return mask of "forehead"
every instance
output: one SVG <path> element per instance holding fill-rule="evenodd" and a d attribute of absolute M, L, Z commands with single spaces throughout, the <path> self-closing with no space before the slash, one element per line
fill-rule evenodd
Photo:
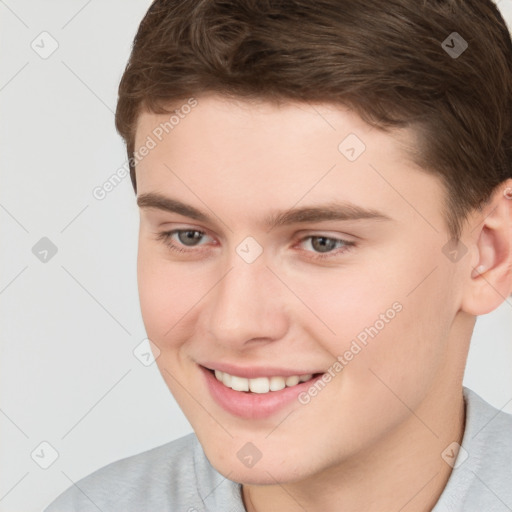
<path fill-rule="evenodd" d="M 239 137 L 249 144 L 251 140 L 246 136 L 257 133 L 259 139 L 265 135 L 275 143 L 284 143 L 294 136 L 306 136 L 314 137 L 320 135 L 337 140 L 345 131 L 350 130 L 362 137 L 371 135 L 375 142 L 388 150 L 399 149 L 406 151 L 414 148 L 418 145 L 414 129 L 395 129 L 391 134 L 383 132 L 365 123 L 356 112 L 344 105 L 338 104 L 291 101 L 280 100 L 272 102 L 261 99 L 230 98 L 213 93 L 208 93 L 197 98 L 176 101 L 168 107 L 169 113 L 159 114 L 143 110 L 138 117 L 136 127 L 136 147 L 143 143 L 142 136 L 152 133 L 157 138 L 168 139 L 167 135 L 176 135 L 184 131 L 190 134 L 186 127 L 193 128 L 196 136 L 210 136 L 236 128 Z M 277 140 L 271 138 L 276 134 L 280 134 Z M 218 129 L 211 133 L 212 126 Z M 297 137 L 296 143 L 301 142 Z M 321 149 L 317 143 L 316 148 Z"/>
<path fill-rule="evenodd" d="M 367 124 L 354 112 L 343 106 L 321 103 L 290 102 L 278 104 L 261 101 L 232 100 L 212 94 L 198 97 L 194 108 L 181 108 L 186 102 L 174 105 L 178 112 L 168 114 L 142 113 L 138 120 L 134 151 L 149 144 L 153 148 L 135 164 L 138 194 L 156 191 L 177 192 L 198 204 L 198 198 L 211 196 L 214 191 L 221 193 L 240 207 L 252 204 L 288 206 L 299 201 L 344 200 L 387 209 L 411 209 L 411 200 L 421 208 L 427 191 L 430 200 L 441 208 L 443 190 L 437 178 L 416 166 L 409 155 L 417 146 L 416 133 L 411 129 L 386 133 Z"/>

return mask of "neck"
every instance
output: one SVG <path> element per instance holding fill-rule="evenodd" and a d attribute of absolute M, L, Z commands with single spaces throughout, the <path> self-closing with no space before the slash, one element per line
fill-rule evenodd
<path fill-rule="evenodd" d="M 451 394 L 445 392 L 440 384 L 436 393 L 431 393 L 417 409 L 401 424 L 363 452 L 359 452 L 356 460 L 348 460 L 299 482 L 271 485 L 244 485 L 242 491 L 247 512 L 260 512 L 274 510 L 282 512 L 294 512 L 305 509 L 310 512 L 323 511 L 378 512 L 393 510 L 404 512 L 430 512 L 444 489 L 451 473 L 451 466 L 440 456 L 453 441 L 461 444 L 464 431 L 465 412 L 461 386 L 454 386 L 453 381 L 450 386 L 443 388 L 454 390 Z"/>

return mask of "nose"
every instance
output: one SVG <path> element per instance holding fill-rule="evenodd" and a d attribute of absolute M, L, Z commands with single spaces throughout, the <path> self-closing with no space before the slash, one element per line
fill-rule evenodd
<path fill-rule="evenodd" d="M 239 350 L 251 347 L 256 343 L 268 342 L 280 339 L 284 336 L 289 327 L 287 300 L 283 285 L 267 267 L 264 259 L 260 258 L 256 262 L 248 263 L 240 259 L 232 262 L 231 270 L 223 277 L 209 295 L 209 301 L 203 310 L 202 317 L 207 323 L 204 328 L 218 345 L 226 348 Z"/>

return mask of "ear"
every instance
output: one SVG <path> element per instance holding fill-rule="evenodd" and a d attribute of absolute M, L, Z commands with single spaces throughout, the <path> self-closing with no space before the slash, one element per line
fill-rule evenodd
<path fill-rule="evenodd" d="M 461 306 L 462 310 L 474 316 L 486 314 L 494 310 L 506 300 L 512 292 L 512 179 L 508 179 L 499 186 L 493 194 L 489 202 L 478 216 L 480 220 L 476 229 L 473 225 L 468 228 L 475 231 L 471 235 L 475 245 L 475 257 L 467 276 L 467 281 Z"/>

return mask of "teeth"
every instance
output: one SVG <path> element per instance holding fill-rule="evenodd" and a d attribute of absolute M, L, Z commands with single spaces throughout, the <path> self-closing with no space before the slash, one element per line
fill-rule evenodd
<path fill-rule="evenodd" d="M 226 386 L 231 387 L 232 382 L 232 378 L 230 374 L 220 372 L 222 375 L 220 379 Z"/>
<path fill-rule="evenodd" d="M 256 393 L 268 393 L 270 388 L 270 386 L 269 379 L 265 377 L 261 377 L 259 378 L 249 379 L 248 382 L 250 391 Z"/>
<path fill-rule="evenodd" d="M 287 377 L 285 382 L 288 387 L 296 385 L 299 383 L 300 377 L 298 376 L 289 376 L 291 377 Z"/>
<path fill-rule="evenodd" d="M 298 383 L 307 381 L 311 379 L 313 375 L 311 374 L 297 375 L 288 377 L 274 376 L 269 378 L 265 377 L 261 377 L 250 379 L 231 375 L 225 372 L 215 370 L 215 377 L 226 386 L 237 391 L 250 391 L 254 393 L 264 394 L 270 391 L 278 391 L 285 388 L 297 385 Z"/>
<path fill-rule="evenodd" d="M 271 391 L 277 391 L 285 388 L 286 386 L 285 378 L 283 377 L 275 376 L 270 378 L 270 382 L 269 387 Z"/>
<path fill-rule="evenodd" d="M 231 378 L 231 383 L 230 387 L 234 390 L 239 391 L 249 391 L 249 379 L 239 377 L 235 376 L 230 376 Z"/>

